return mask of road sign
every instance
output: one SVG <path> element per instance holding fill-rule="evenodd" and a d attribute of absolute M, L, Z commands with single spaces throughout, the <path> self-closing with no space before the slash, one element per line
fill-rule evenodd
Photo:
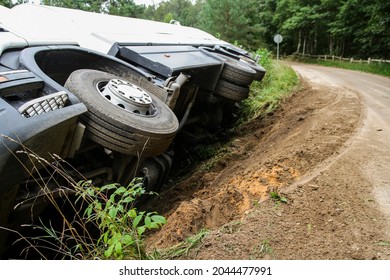
<path fill-rule="evenodd" d="M 279 45 L 283 40 L 283 39 L 282 35 L 278 34 L 276 34 L 273 39 L 274 39 L 274 41 L 277 45 L 277 60 L 279 60 Z"/>
<path fill-rule="evenodd" d="M 276 34 L 273 39 L 274 39 L 274 41 L 275 43 L 280 44 L 283 40 L 283 39 L 282 35 L 278 34 Z"/>

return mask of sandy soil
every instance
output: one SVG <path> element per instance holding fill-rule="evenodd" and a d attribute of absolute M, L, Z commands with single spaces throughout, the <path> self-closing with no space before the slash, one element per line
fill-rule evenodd
<path fill-rule="evenodd" d="M 390 79 L 362 73 L 307 65 L 295 64 L 291 66 L 301 75 L 303 87 L 284 102 L 280 109 L 263 119 L 255 120 L 241 128 L 237 136 L 227 147 L 224 156 L 197 169 L 190 176 L 159 196 L 153 208 L 168 218 L 167 226 L 147 238 L 147 249 L 166 248 L 174 245 L 206 228 L 208 233 L 199 246 L 189 252 L 183 259 L 390 259 Z M 271 192 L 284 199 L 271 199 Z"/>

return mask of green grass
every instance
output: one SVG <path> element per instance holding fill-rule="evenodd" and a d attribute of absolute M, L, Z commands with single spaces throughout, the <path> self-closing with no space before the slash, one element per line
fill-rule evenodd
<path fill-rule="evenodd" d="M 201 245 L 203 240 L 209 232 L 205 229 L 202 229 L 195 235 L 186 238 L 185 241 L 181 242 L 174 246 L 159 250 L 155 250 L 152 254 L 149 255 L 150 260 L 151 259 L 170 260 L 175 259 L 186 258 L 190 251 L 194 251 L 198 250 Z"/>
<path fill-rule="evenodd" d="M 250 255 L 250 259 L 258 259 L 263 258 L 267 256 L 272 257 L 274 257 L 273 249 L 272 249 L 270 240 L 269 239 L 265 239 L 260 244 L 253 247 Z"/>
<path fill-rule="evenodd" d="M 390 63 L 381 63 L 373 62 L 369 64 L 365 63 L 354 62 L 352 63 L 347 61 L 331 60 L 323 60 L 304 58 L 294 59 L 293 60 L 305 63 L 316 64 L 324 66 L 333 67 L 351 70 L 364 72 L 390 77 Z"/>
<path fill-rule="evenodd" d="M 245 122 L 251 119 L 264 116 L 275 110 L 283 99 L 289 95 L 299 84 L 299 78 L 292 68 L 282 62 L 272 60 L 270 54 L 262 50 L 262 59 L 260 63 L 267 71 L 264 79 L 260 82 L 253 82 L 251 86 L 251 90 L 249 98 L 248 98 L 242 102 L 242 114 L 240 122 Z"/>

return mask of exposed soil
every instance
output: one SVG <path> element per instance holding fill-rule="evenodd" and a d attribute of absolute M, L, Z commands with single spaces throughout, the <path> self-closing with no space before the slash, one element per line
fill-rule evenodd
<path fill-rule="evenodd" d="M 389 133 L 385 124 L 373 128 L 366 98 L 348 85 L 334 83 L 319 79 L 324 77 L 323 68 L 304 70 L 295 64 L 295 69 L 302 74 L 302 88 L 289 97 L 276 112 L 262 119 L 257 119 L 241 127 L 236 138 L 227 145 L 223 155 L 196 169 L 190 176 L 160 195 L 151 207 L 168 219 L 167 225 L 147 239 L 148 250 L 170 247 L 207 228 L 209 232 L 198 247 L 189 251 L 183 259 L 390 259 L 390 241 L 388 212 L 390 181 L 388 173 L 390 163 L 387 159 L 390 148 L 383 149 L 381 144 L 376 145 L 376 141 Z M 383 79 L 382 89 L 390 95 L 389 79 Z M 336 78 L 346 73 L 334 73 L 341 70 L 332 70 Z M 269 196 L 271 192 L 283 199 L 274 199 Z"/>

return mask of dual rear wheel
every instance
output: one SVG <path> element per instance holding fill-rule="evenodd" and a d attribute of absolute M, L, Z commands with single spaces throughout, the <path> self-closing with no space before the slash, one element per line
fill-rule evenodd
<path fill-rule="evenodd" d="M 170 144 L 171 144 L 179 126 L 176 116 L 164 102 L 142 88 L 115 75 L 100 71 L 87 69 L 83 69 L 75 71 L 71 74 L 66 82 L 65 87 L 79 98 L 88 107 L 88 112 L 81 117 L 81 121 L 86 127 L 86 136 L 97 143 L 110 150 L 130 155 L 142 156 L 151 156 L 158 155 L 166 151 Z"/>
<path fill-rule="evenodd" d="M 248 62 L 232 58 L 226 55 L 219 53 L 214 54 L 223 61 L 224 65 L 221 74 L 220 79 L 215 89 L 215 94 L 226 98 L 230 100 L 236 101 L 240 101 L 246 99 L 249 95 L 249 87 L 251 83 L 255 80 L 261 80 L 264 75 L 265 71 L 260 67 L 255 65 L 255 63 L 252 64 Z"/>

